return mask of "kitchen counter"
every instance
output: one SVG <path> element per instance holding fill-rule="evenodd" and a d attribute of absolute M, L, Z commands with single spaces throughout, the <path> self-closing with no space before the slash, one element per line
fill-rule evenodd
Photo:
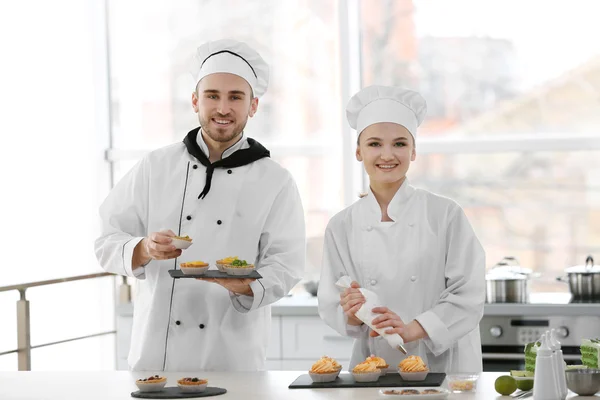
<path fill-rule="evenodd" d="M 531 316 L 547 316 L 551 315 L 562 316 L 600 316 L 600 302 L 592 303 L 580 303 L 572 301 L 570 293 L 532 293 L 530 303 L 524 304 L 497 303 L 484 305 L 484 316 L 499 316 L 503 315 L 518 316 L 524 315 Z M 311 296 L 307 293 L 303 293 L 283 298 L 272 306 L 272 315 L 287 316 L 318 316 L 318 306 L 317 297 Z"/>
<path fill-rule="evenodd" d="M 153 375 L 154 371 L 142 374 L 123 371 L 105 371 L 93 372 L 0 372 L 0 399 L 21 400 L 77 400 L 85 398 L 87 400 L 119 400 L 132 399 L 130 393 L 137 390 L 134 382 L 137 378 Z M 268 400 L 321 399 L 336 400 L 402 398 L 401 396 L 381 396 L 378 388 L 326 389 L 288 389 L 288 385 L 304 372 L 292 371 L 271 371 L 269 372 L 243 373 L 220 373 L 216 372 L 198 373 L 164 373 L 168 380 L 167 386 L 175 386 L 178 378 L 186 376 L 198 376 L 209 380 L 209 385 L 225 388 L 229 391 L 224 395 L 208 398 L 221 399 Z M 510 399 L 510 397 L 498 395 L 494 389 L 494 380 L 502 373 L 484 372 L 477 383 L 476 393 L 452 394 L 448 396 L 448 400 L 491 400 Z M 600 399 L 598 396 L 579 397 L 570 392 L 568 398 L 585 399 Z"/>

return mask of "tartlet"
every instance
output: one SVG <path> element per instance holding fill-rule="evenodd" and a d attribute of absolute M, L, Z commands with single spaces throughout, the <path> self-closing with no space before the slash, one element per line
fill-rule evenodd
<path fill-rule="evenodd" d="M 177 249 L 185 249 L 189 248 L 192 244 L 192 239 L 188 236 L 175 236 L 171 238 L 172 240 L 171 244 Z"/>
<path fill-rule="evenodd" d="M 230 264 L 234 261 L 239 259 L 238 258 L 237 256 L 233 256 L 231 257 L 226 257 L 222 259 L 216 261 L 216 265 L 218 270 L 222 272 L 225 272 L 224 269 L 225 266 Z"/>
<path fill-rule="evenodd" d="M 177 381 L 178 386 L 182 392 L 190 393 L 194 393 L 203 392 L 206 388 L 208 384 L 208 380 L 195 377 L 185 377 Z"/>
<path fill-rule="evenodd" d="M 367 357 L 365 361 L 365 362 L 369 362 L 375 365 L 380 371 L 382 376 L 386 374 L 389 367 L 387 363 L 383 358 L 375 356 L 376 355 L 372 355 L 368 357 Z"/>
<path fill-rule="evenodd" d="M 404 380 L 421 381 L 425 379 L 429 371 L 427 366 L 419 356 L 412 355 L 407 357 L 401 361 L 398 365 L 399 373 Z"/>
<path fill-rule="evenodd" d="M 374 382 L 378 380 L 381 374 L 381 370 L 378 369 L 374 363 L 368 362 L 365 361 L 355 366 L 352 371 L 352 374 L 356 382 Z"/>
<path fill-rule="evenodd" d="M 147 378 L 140 378 L 135 381 L 136 385 L 141 392 L 157 392 L 162 390 L 166 384 L 167 380 L 167 377 L 162 377 L 158 375 L 154 375 Z"/>
<path fill-rule="evenodd" d="M 236 259 L 229 264 L 223 265 L 223 270 L 229 275 L 237 275 L 241 276 L 250 274 L 255 268 L 254 264 L 249 264 L 246 260 L 242 260 Z"/>
<path fill-rule="evenodd" d="M 340 364 L 334 359 L 326 356 L 324 356 L 318 360 L 314 363 L 309 371 L 309 374 L 313 382 L 319 383 L 330 382 L 335 380 L 338 376 L 342 368 Z"/>
<path fill-rule="evenodd" d="M 200 275 L 206 272 L 209 268 L 209 264 L 203 261 L 194 261 L 190 262 L 184 262 L 180 264 L 181 271 L 185 274 Z"/>

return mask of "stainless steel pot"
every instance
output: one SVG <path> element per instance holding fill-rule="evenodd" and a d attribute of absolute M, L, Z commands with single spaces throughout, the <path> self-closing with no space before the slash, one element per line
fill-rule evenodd
<path fill-rule="evenodd" d="M 527 303 L 529 300 L 529 278 L 532 274 L 531 269 L 521 267 L 514 257 L 506 257 L 491 268 L 486 276 L 486 303 Z"/>
<path fill-rule="evenodd" d="M 571 267 L 566 269 L 567 276 L 556 277 L 558 281 L 564 282 L 569 284 L 570 291 L 573 297 L 581 299 L 595 299 L 600 298 L 600 266 L 594 266 L 594 258 L 590 255 L 586 259 L 585 265 Z"/>
<path fill-rule="evenodd" d="M 495 273 L 497 274 L 488 274 L 486 277 L 486 299 L 487 303 L 527 303 L 529 299 L 529 291 L 528 280 L 526 276 L 520 274 L 508 275 L 504 275 Z"/>

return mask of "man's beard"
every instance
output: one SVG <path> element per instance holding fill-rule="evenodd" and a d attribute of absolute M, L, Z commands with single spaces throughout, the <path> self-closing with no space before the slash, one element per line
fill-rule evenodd
<path fill-rule="evenodd" d="M 213 141 L 225 143 L 230 141 L 237 137 L 244 129 L 247 122 L 247 119 L 240 123 L 234 125 L 231 133 L 225 134 L 231 127 L 225 128 L 221 128 L 209 126 L 213 117 L 206 119 L 200 117 L 200 124 L 202 131 L 208 135 Z M 220 116 L 216 116 L 213 118 L 220 118 Z M 224 117 L 225 120 L 229 118 Z"/>

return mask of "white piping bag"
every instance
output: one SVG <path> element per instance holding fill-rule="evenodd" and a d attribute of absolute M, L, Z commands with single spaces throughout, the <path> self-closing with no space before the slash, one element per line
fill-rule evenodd
<path fill-rule="evenodd" d="M 391 347 L 400 351 L 404 354 L 407 354 L 402 337 L 398 334 L 389 334 L 385 333 L 385 330 L 390 329 L 388 327 L 379 329 L 374 327 L 371 322 L 380 314 L 373 313 L 371 310 L 376 307 L 382 307 L 377 296 L 374 292 L 360 287 L 360 291 L 366 299 L 366 301 L 355 314 L 356 317 L 363 322 L 387 341 Z M 334 285 L 341 291 L 351 287 L 352 279 L 348 276 L 342 276 Z"/>

